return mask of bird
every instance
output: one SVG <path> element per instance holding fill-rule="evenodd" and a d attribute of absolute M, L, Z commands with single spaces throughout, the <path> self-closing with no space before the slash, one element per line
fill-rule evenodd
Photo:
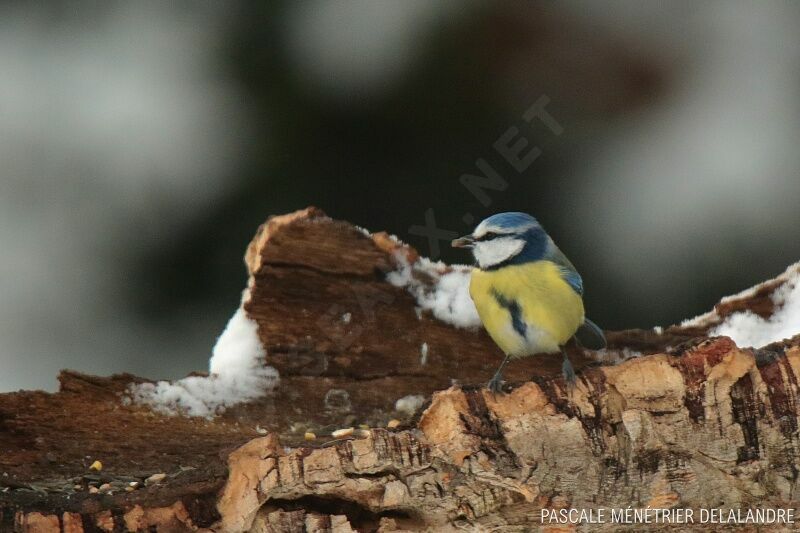
<path fill-rule="evenodd" d="M 577 270 L 533 216 L 520 212 L 505 212 L 490 216 L 479 223 L 471 234 L 451 241 L 452 248 L 470 248 L 476 263 L 470 274 L 469 292 L 484 328 L 505 354 L 503 361 L 486 386 L 492 393 L 502 391 L 504 369 L 510 360 L 540 354 L 563 353 L 562 373 L 568 386 L 572 388 L 576 381 L 575 371 L 563 346 L 575 337 L 580 346 L 596 350 L 606 347 L 606 340 L 601 328 L 585 316 L 583 300 L 583 281 Z"/>

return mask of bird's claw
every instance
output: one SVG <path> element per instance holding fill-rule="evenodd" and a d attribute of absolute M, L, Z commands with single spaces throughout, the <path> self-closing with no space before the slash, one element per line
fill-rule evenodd
<path fill-rule="evenodd" d="M 495 375 L 487 384 L 487 389 L 494 394 L 502 392 L 502 388 L 504 381 L 501 376 Z"/>
<path fill-rule="evenodd" d="M 577 380 L 575 370 L 568 357 L 564 353 L 564 357 L 562 365 L 562 373 L 565 380 L 567 386 L 570 390 L 574 388 Z"/>

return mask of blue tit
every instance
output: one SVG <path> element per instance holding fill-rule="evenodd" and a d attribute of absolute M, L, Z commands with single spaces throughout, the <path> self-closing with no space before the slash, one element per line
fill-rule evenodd
<path fill-rule="evenodd" d="M 606 343 L 602 330 L 584 315 L 582 277 L 534 217 L 520 212 L 508 212 L 494 215 L 482 221 L 471 234 L 453 241 L 451 246 L 459 248 L 471 248 L 476 262 L 470 281 L 470 294 L 485 329 L 506 355 L 487 387 L 497 393 L 503 384 L 502 372 L 509 360 L 532 355 L 561 352 L 564 358 L 562 368 L 565 379 L 571 387 L 575 381 L 574 370 L 563 346 L 574 337 L 580 345 L 593 349 L 604 348 Z"/>

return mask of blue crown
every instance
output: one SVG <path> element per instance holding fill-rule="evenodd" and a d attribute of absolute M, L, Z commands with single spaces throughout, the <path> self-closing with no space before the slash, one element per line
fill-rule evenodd
<path fill-rule="evenodd" d="M 539 222 L 531 215 L 521 212 L 505 212 L 503 213 L 495 214 L 483 221 L 486 225 L 509 230 L 511 229 L 523 227 L 535 227 L 540 226 Z"/>

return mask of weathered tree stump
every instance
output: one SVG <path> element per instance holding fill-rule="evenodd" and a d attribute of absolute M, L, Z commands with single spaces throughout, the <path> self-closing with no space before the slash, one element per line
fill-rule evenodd
<path fill-rule="evenodd" d="M 278 387 L 262 398 L 236 406 L 211 419 L 164 415 L 130 401 L 130 384 L 146 381 L 130 375 L 97 378 L 64 371 L 57 394 L 25 391 L 0 395 L 0 530 L 39 531 L 528 531 L 542 528 L 542 510 L 569 508 L 795 508 L 800 448 L 797 399 L 800 370 L 800 336 L 758 349 L 740 349 L 727 337 L 707 337 L 708 330 L 733 312 L 748 310 L 767 318 L 775 311 L 771 294 L 787 280 L 782 277 L 717 306 L 715 312 L 688 326 L 673 326 L 661 332 L 634 330 L 608 333 L 610 349 L 600 354 L 573 352 L 580 375 L 576 389 L 567 392 L 560 374 L 560 358 L 545 356 L 518 362 L 509 369 L 507 393 L 494 396 L 481 388 L 502 356 L 483 330 L 452 327 L 423 310 L 408 289 L 387 283 L 387 274 L 417 262 L 417 252 L 384 234 L 371 235 L 312 208 L 266 222 L 245 254 L 250 278 L 243 309 L 257 324 L 267 363 L 281 373 Z M 433 290 L 438 277 L 452 268 L 443 266 L 408 270 L 418 291 Z M 396 401 L 418 395 L 424 399 L 416 412 Z M 342 427 L 363 428 L 337 439 L 330 434 Z M 624 525 L 608 523 L 581 527 L 615 529 Z M 650 529 L 670 529 L 670 524 L 649 524 Z M 643 355 L 625 360 L 631 349 Z M 102 470 L 90 468 L 99 459 Z"/>

